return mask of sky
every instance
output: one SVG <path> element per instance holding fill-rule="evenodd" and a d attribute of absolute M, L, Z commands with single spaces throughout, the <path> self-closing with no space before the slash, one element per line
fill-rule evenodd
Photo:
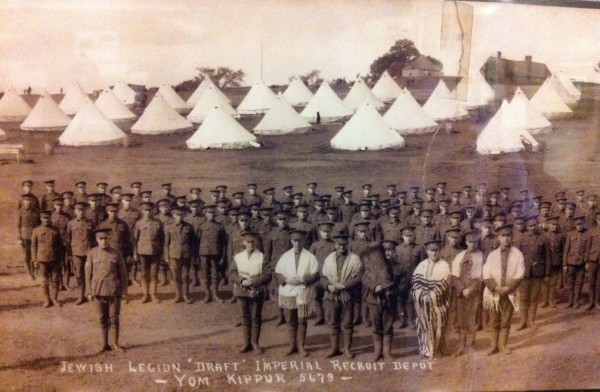
<path fill-rule="evenodd" d="M 443 1 L 437 0 L 94 0 L 1 0 L 0 8 L 0 88 L 14 87 L 19 90 L 31 85 L 34 92 L 55 92 L 76 81 L 87 91 L 115 84 L 118 80 L 155 87 L 163 83 L 176 84 L 195 75 L 197 66 L 225 66 L 246 71 L 245 84 L 249 85 L 261 78 L 268 84 L 285 84 L 291 76 L 318 69 L 327 81 L 340 76 L 353 80 L 357 74 L 367 74 L 374 59 L 388 51 L 396 40 L 406 38 L 414 41 L 421 53 L 446 60 L 440 49 Z M 526 54 L 580 79 L 595 77 L 591 67 L 600 61 L 600 10 L 467 2 L 474 10 L 471 67 L 478 68 L 487 57 L 501 51 L 506 58 L 522 59 Z M 448 71 L 452 64 L 445 64 Z"/>

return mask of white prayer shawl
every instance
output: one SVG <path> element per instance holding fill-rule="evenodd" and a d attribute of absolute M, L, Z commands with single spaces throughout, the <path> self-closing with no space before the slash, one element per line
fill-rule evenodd
<path fill-rule="evenodd" d="M 483 256 L 483 252 L 479 251 L 471 252 L 471 266 L 470 279 L 482 280 Z M 452 275 L 459 278 L 461 270 L 463 258 L 465 257 L 467 250 L 461 252 L 456 256 L 452 262 Z"/>
<path fill-rule="evenodd" d="M 448 314 L 450 306 L 450 287 L 449 280 L 451 273 L 449 263 L 441 259 L 434 263 L 427 259 L 419 263 L 413 274 L 413 284 L 411 292 L 417 318 L 417 334 L 420 353 L 432 359 L 437 354 L 446 354 L 448 350 L 445 338 L 445 330 L 448 320 Z"/>
<path fill-rule="evenodd" d="M 238 269 L 238 274 L 243 277 L 247 278 L 251 278 L 256 277 L 262 274 L 262 269 L 264 257 L 263 253 L 257 250 L 254 251 L 250 257 L 248 257 L 248 253 L 245 249 L 244 251 L 237 253 L 234 257 L 235 262 Z"/>
<path fill-rule="evenodd" d="M 336 259 L 337 252 L 333 252 L 327 256 L 324 262 L 322 270 L 322 275 L 328 278 L 332 285 L 339 283 L 343 284 L 349 280 L 357 276 L 357 275 L 361 270 L 362 264 L 358 255 L 348 252 L 343 264 L 340 277 L 338 277 Z M 347 291 L 343 291 L 340 298 L 343 304 L 349 300 L 349 294 Z"/>
<path fill-rule="evenodd" d="M 275 273 L 280 274 L 287 278 L 291 278 L 296 277 L 301 278 L 306 275 L 313 275 L 318 273 L 318 262 L 315 256 L 306 249 L 301 249 L 297 270 L 295 263 L 295 256 L 294 249 L 290 249 L 282 255 L 278 261 L 275 269 Z M 295 286 L 287 284 L 279 286 L 279 307 L 287 309 L 298 309 L 299 317 L 308 317 L 312 310 L 311 308 L 313 303 L 312 296 L 313 291 L 312 286 L 300 285 Z"/>
<path fill-rule="evenodd" d="M 509 285 L 514 280 L 522 279 L 524 275 L 524 257 L 520 250 L 515 247 L 511 247 L 508 257 L 505 285 Z M 501 257 L 501 248 L 497 248 L 489 254 L 483 269 L 483 280 L 493 279 L 497 285 L 501 285 L 501 268 L 502 264 Z M 493 294 L 486 286 L 483 295 L 483 305 L 485 309 L 495 310 L 499 310 L 499 302 L 500 298 L 498 294 Z M 514 293 L 507 295 L 515 310 L 519 310 Z"/>

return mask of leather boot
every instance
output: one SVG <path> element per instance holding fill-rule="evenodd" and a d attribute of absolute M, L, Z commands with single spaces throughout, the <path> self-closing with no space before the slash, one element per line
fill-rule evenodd
<path fill-rule="evenodd" d="M 529 309 L 529 304 L 526 302 L 521 300 L 519 303 L 520 311 L 521 315 L 521 319 L 519 324 L 516 328 L 517 331 L 523 330 L 523 329 L 527 328 L 528 313 Z"/>
<path fill-rule="evenodd" d="M 109 329 L 109 325 L 102 325 L 103 346 L 99 352 L 97 353 L 99 354 L 106 353 L 104 352 L 112 351 L 112 349 L 108 342 Z"/>
<path fill-rule="evenodd" d="M 466 344 L 466 334 L 460 330 L 459 329 L 458 336 L 458 347 L 457 351 L 451 356 L 456 357 L 460 356 L 464 353 Z"/>
<path fill-rule="evenodd" d="M 183 284 L 183 297 L 184 301 L 188 304 L 192 304 L 193 302 L 190 296 L 189 283 L 188 281 L 184 281 Z"/>
<path fill-rule="evenodd" d="M 469 353 L 474 351 L 474 345 L 476 332 L 468 332 L 466 335 L 466 342 L 465 346 L 466 348 L 466 352 Z"/>
<path fill-rule="evenodd" d="M 147 281 L 142 276 L 141 282 L 143 297 L 142 295 L 141 303 L 146 303 L 150 302 L 149 289 L 149 285 Z"/>
<path fill-rule="evenodd" d="M 578 309 L 580 307 L 579 300 L 582 289 L 582 285 L 576 285 L 575 288 L 574 292 L 573 307 L 574 309 Z"/>
<path fill-rule="evenodd" d="M 366 303 L 362 305 L 362 319 L 364 322 L 364 326 L 367 327 L 371 327 L 370 312 L 368 305 Z"/>
<path fill-rule="evenodd" d="M 505 329 L 500 330 L 499 339 L 499 345 L 500 351 L 501 353 L 506 355 L 511 354 L 512 351 L 507 347 L 508 336 L 509 334 L 509 330 Z"/>
<path fill-rule="evenodd" d="M 45 301 L 42 305 L 43 308 L 47 308 L 53 305 L 52 304 L 52 303 L 50 295 L 50 289 L 48 285 L 43 285 L 43 292 L 45 299 Z"/>
<path fill-rule="evenodd" d="M 537 330 L 538 328 L 537 324 L 535 323 L 535 319 L 537 311 L 537 303 L 532 303 L 529 308 L 528 310 L 528 314 L 527 327 L 533 330 Z"/>
<path fill-rule="evenodd" d="M 120 346 L 119 343 L 119 326 L 117 325 L 113 325 L 112 328 L 113 342 L 112 349 L 116 351 L 125 351 L 124 347 Z"/>
<path fill-rule="evenodd" d="M 53 285 L 52 288 L 52 295 L 50 299 L 53 305 L 59 307 L 63 306 L 62 305 L 60 301 L 58 301 L 58 297 L 59 287 L 58 285 Z"/>
<path fill-rule="evenodd" d="M 383 359 L 383 339 L 381 335 L 377 334 L 372 334 L 373 340 L 374 350 L 373 359 L 371 359 L 375 362 L 379 361 L 379 360 Z"/>
<path fill-rule="evenodd" d="M 387 335 L 383 335 L 383 358 L 386 359 L 393 359 L 392 350 L 392 345 L 393 337 L 392 333 Z"/>
<path fill-rule="evenodd" d="M 315 311 L 317 319 L 314 324 L 316 326 L 325 324 L 324 323 L 324 314 L 323 303 L 321 302 L 315 301 Z"/>
<path fill-rule="evenodd" d="M 362 317 L 362 301 L 356 301 L 354 305 L 354 316 L 353 325 L 356 326 L 360 325 L 362 322 L 361 315 Z"/>
<path fill-rule="evenodd" d="M 246 353 L 252 350 L 251 339 L 251 331 L 250 326 L 246 325 L 244 325 L 242 330 L 243 334 L 243 341 L 244 341 L 243 345 L 238 351 L 238 353 Z"/>
<path fill-rule="evenodd" d="M 209 303 L 213 301 L 213 293 L 211 289 L 211 285 L 210 281 L 205 281 L 205 291 L 206 295 L 204 301 L 204 303 Z"/>
<path fill-rule="evenodd" d="M 181 282 L 178 282 L 174 281 L 175 291 L 175 297 L 173 302 L 175 303 L 179 303 L 183 302 L 182 293 L 182 286 Z"/>
<path fill-rule="evenodd" d="M 352 339 L 353 335 L 353 331 L 344 331 L 343 334 L 343 350 L 344 354 L 347 359 L 352 359 L 354 358 L 354 354 L 350 351 L 351 349 Z"/>
<path fill-rule="evenodd" d="M 218 282 L 213 282 L 211 287 L 212 295 L 215 300 L 220 303 L 224 303 L 225 301 L 221 298 L 220 297 L 218 293 Z"/>
<path fill-rule="evenodd" d="M 79 296 L 76 302 L 75 301 L 75 305 L 80 305 L 86 302 L 87 302 L 87 298 L 85 296 L 85 288 L 84 284 L 80 284 L 79 287 Z"/>
<path fill-rule="evenodd" d="M 568 289 L 568 301 L 566 305 L 565 304 L 565 308 L 572 308 L 573 306 L 574 298 L 573 289 L 569 288 Z"/>
<path fill-rule="evenodd" d="M 590 285 L 589 288 L 589 296 L 590 302 L 586 308 L 584 309 L 588 310 L 591 310 L 595 308 L 596 302 L 596 294 L 595 296 L 596 287 Z"/>
<path fill-rule="evenodd" d="M 408 321 L 408 325 L 413 329 L 417 328 L 415 316 L 415 312 L 414 305 L 412 304 L 407 304 L 406 308 L 407 312 L 406 311 Z"/>
<path fill-rule="evenodd" d="M 193 270 L 193 285 L 194 287 L 198 287 L 200 286 L 200 282 L 199 275 L 198 267 L 194 267 Z"/>
<path fill-rule="evenodd" d="M 285 356 L 289 356 L 298 352 L 297 345 L 297 338 L 298 326 L 296 325 L 288 325 L 288 333 L 289 347 L 285 354 Z"/>
<path fill-rule="evenodd" d="M 499 333 L 498 331 L 491 331 L 490 334 L 490 341 L 491 349 L 487 351 L 486 355 L 489 356 L 498 353 L 499 351 L 498 347 Z"/>
<path fill-rule="evenodd" d="M 329 352 L 326 356 L 326 358 L 331 358 L 342 354 L 339 349 L 339 334 L 331 334 L 330 336 L 331 348 Z"/>
<path fill-rule="evenodd" d="M 161 284 L 161 286 L 167 286 L 169 283 L 169 270 L 168 268 L 164 268 L 162 272 L 163 272 L 163 281 Z"/>
<path fill-rule="evenodd" d="M 305 324 L 299 324 L 298 327 L 297 342 L 298 352 L 299 352 L 301 356 L 306 357 L 310 354 L 306 351 L 305 344 L 307 329 L 307 325 Z"/>
<path fill-rule="evenodd" d="M 260 325 L 253 325 L 251 329 L 251 344 L 253 349 L 255 353 L 260 354 L 264 353 L 264 349 L 259 345 L 259 340 L 261 328 Z"/>
<path fill-rule="evenodd" d="M 277 321 L 275 325 L 278 326 L 285 324 L 285 318 L 284 313 L 282 308 L 278 308 L 278 317 Z"/>
<path fill-rule="evenodd" d="M 152 280 L 150 284 L 150 296 L 153 303 L 160 303 L 161 301 L 157 296 L 157 289 L 158 283 L 156 280 Z"/>

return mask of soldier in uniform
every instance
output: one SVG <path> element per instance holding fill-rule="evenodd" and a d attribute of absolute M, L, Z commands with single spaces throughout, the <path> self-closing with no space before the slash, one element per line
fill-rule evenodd
<path fill-rule="evenodd" d="M 388 208 L 388 215 L 389 219 L 386 220 L 380 224 L 382 237 L 385 240 L 392 240 L 400 243 L 402 236 L 402 225 L 400 221 L 400 211 L 399 206 L 395 205 Z"/>
<path fill-rule="evenodd" d="M 140 206 L 142 216 L 135 224 L 133 232 L 133 258 L 134 262 L 139 261 L 141 269 L 141 279 L 143 296 L 141 302 L 146 303 L 150 302 L 159 303 L 160 299 L 157 296 L 158 278 L 158 273 L 161 256 L 164 250 L 164 230 L 161 222 L 153 217 L 154 203 L 143 202 Z"/>
<path fill-rule="evenodd" d="M 52 200 L 60 196 L 60 194 L 55 191 L 55 180 L 48 180 L 44 182 L 46 186 L 46 193 L 42 195 L 40 205 L 40 211 L 46 211 L 51 209 L 52 204 Z"/>
<path fill-rule="evenodd" d="M 139 208 L 140 205 L 142 201 L 141 193 L 141 189 L 142 183 L 138 181 L 137 181 L 130 184 L 131 190 L 131 207 L 135 208 L 135 209 Z"/>
<path fill-rule="evenodd" d="M 423 203 L 419 200 L 412 202 L 412 208 L 410 213 L 406 218 L 405 222 L 404 222 L 407 226 L 416 227 L 420 225 L 421 225 L 421 214 L 423 207 Z"/>
<path fill-rule="evenodd" d="M 63 251 L 67 248 L 67 230 L 70 217 L 62 211 L 63 207 L 63 199 L 59 197 L 53 200 L 54 209 L 51 214 L 50 221 L 51 225 L 59 231 L 62 241 L 63 257 L 58 262 L 60 290 L 65 290 L 69 284 L 72 269 L 69 260 L 66 256 L 67 252 Z M 66 278 L 66 287 L 63 278 L 63 273 Z"/>
<path fill-rule="evenodd" d="M 165 199 L 169 201 L 169 207 L 170 207 L 174 206 L 175 202 L 175 197 L 172 193 L 172 183 L 163 183 L 162 185 L 161 183 L 162 191 L 163 191 L 160 197 L 161 199 Z"/>
<path fill-rule="evenodd" d="M 390 206 L 394 206 L 398 204 L 397 186 L 394 184 L 390 184 L 386 186 L 387 192 L 387 198 L 390 202 Z"/>
<path fill-rule="evenodd" d="M 395 283 L 393 277 L 392 267 L 390 257 L 384 256 L 385 251 L 391 256 L 395 251 L 396 241 L 388 240 L 380 242 L 379 246 L 366 249 L 360 256 L 364 267 L 364 273 L 362 277 L 363 293 L 363 298 L 369 310 L 370 320 L 373 327 L 372 334 L 374 349 L 373 361 L 378 361 L 382 359 L 392 359 L 391 349 L 393 337 L 393 324 L 397 310 Z"/>
<path fill-rule="evenodd" d="M 358 212 L 358 205 L 352 201 L 352 190 L 345 190 L 343 193 L 343 201 L 341 201 L 338 207 L 339 211 L 339 216 L 342 222 L 343 222 L 347 225 L 349 225 L 354 215 L 354 214 Z"/>
<path fill-rule="evenodd" d="M 344 186 L 334 186 L 335 194 L 332 198 L 330 202 L 330 205 L 334 207 L 339 207 L 340 204 L 344 202 L 344 199 L 343 194 L 345 190 Z"/>
<path fill-rule="evenodd" d="M 437 201 L 444 200 L 448 199 L 448 196 L 446 192 L 447 183 L 442 181 L 443 182 L 438 182 L 436 185 L 436 195 L 435 197 Z"/>
<path fill-rule="evenodd" d="M 511 201 L 509 198 L 510 191 L 510 187 L 503 187 L 500 189 L 500 193 L 499 198 L 497 203 L 507 214 L 509 213 L 509 209 L 511 205 Z"/>
<path fill-rule="evenodd" d="M 465 215 L 464 219 L 460 222 L 461 231 L 464 233 L 475 230 L 479 228 L 479 225 L 477 221 L 476 223 L 475 216 L 475 208 L 472 206 L 466 206 L 464 212 L 465 210 Z"/>
<path fill-rule="evenodd" d="M 586 205 L 585 191 L 583 190 L 579 190 L 575 192 L 575 205 L 580 209 L 585 209 Z"/>
<path fill-rule="evenodd" d="M 261 207 L 259 211 L 260 216 L 261 220 L 255 224 L 255 230 L 264 245 L 266 242 L 267 236 L 273 227 L 273 222 L 271 217 L 272 209 L 271 207 Z"/>
<path fill-rule="evenodd" d="M 372 184 L 367 183 L 367 184 L 362 185 L 361 189 L 362 189 L 363 194 L 363 198 L 369 198 L 371 195 L 372 188 Z"/>
<path fill-rule="evenodd" d="M 206 292 L 205 303 L 209 303 L 214 299 L 222 303 L 223 301 L 218 294 L 219 276 L 219 268 L 220 264 L 225 262 L 227 241 L 225 229 L 222 224 L 216 221 L 215 212 L 216 207 L 212 204 L 204 207 L 206 221 L 199 226 L 198 231 L 199 254 L 201 261 L 203 277 L 205 284 Z"/>
<path fill-rule="evenodd" d="M 326 221 L 325 202 L 323 199 L 316 199 L 313 204 L 314 211 L 308 215 L 307 221 L 312 224 L 316 233 L 316 226 L 321 222 Z"/>
<path fill-rule="evenodd" d="M 189 190 L 188 204 L 188 206 L 191 201 L 195 201 L 198 202 L 200 206 L 204 206 L 205 202 L 200 198 L 201 190 L 199 187 L 194 187 Z"/>
<path fill-rule="evenodd" d="M 469 185 L 465 185 L 462 190 L 461 203 L 464 206 L 475 206 L 473 198 L 471 194 L 472 188 L 473 187 Z"/>
<path fill-rule="evenodd" d="M 275 188 L 270 187 L 264 190 L 263 192 L 265 195 L 264 199 L 261 205 L 261 208 L 270 208 L 274 211 L 279 209 L 279 206 L 280 202 L 275 199 L 274 194 Z"/>
<path fill-rule="evenodd" d="M 95 239 L 98 245 L 90 250 L 86 259 L 85 270 L 87 293 L 88 300 L 95 302 L 103 333 L 103 345 L 100 353 L 113 350 L 123 351 L 125 349 L 119 345 L 120 323 L 120 308 L 122 299 L 127 300 L 128 279 L 124 259 L 118 250 L 110 246 L 110 228 L 94 230 Z M 109 330 L 112 325 L 113 346 L 109 346 Z"/>
<path fill-rule="evenodd" d="M 248 193 L 245 199 L 246 205 L 261 204 L 263 200 L 261 196 L 257 194 L 257 184 L 255 183 L 251 183 L 247 185 Z"/>
<path fill-rule="evenodd" d="M 256 242 L 258 238 L 258 234 L 253 232 L 245 232 L 243 239 L 245 250 L 236 254 L 229 270 L 231 279 L 234 284 L 234 293 L 240 306 L 242 317 L 243 335 L 244 343 L 238 353 L 245 353 L 253 349 L 258 354 L 265 352 L 259 344 L 260 335 L 262 323 L 262 308 L 267 295 L 267 287 L 272 277 L 272 273 L 271 264 L 264 254 L 257 249 Z"/>
<path fill-rule="evenodd" d="M 550 261 L 550 269 L 548 272 L 548 277 L 544 279 L 542 301 L 542 308 L 549 306 L 555 309 L 556 305 L 556 295 L 557 287 L 560 277 L 565 241 L 565 233 L 559 231 L 558 216 L 554 216 L 547 219 L 548 230 L 546 233 L 548 240 Z"/>
<path fill-rule="evenodd" d="M 462 238 L 460 228 L 455 227 L 447 230 L 444 236 L 444 244 L 440 251 L 440 258 L 448 263 L 450 268 L 452 267 L 452 263 L 456 256 L 464 251 L 460 246 Z M 457 302 L 456 298 L 457 294 L 455 290 L 451 289 L 450 292 L 449 325 L 453 331 L 458 332 L 459 324 L 458 326 L 457 306 Z"/>
<path fill-rule="evenodd" d="M 244 199 L 244 192 L 239 191 L 241 192 L 234 192 L 232 195 L 232 207 L 235 207 L 241 209 L 246 207 L 246 203 Z"/>
<path fill-rule="evenodd" d="M 106 193 L 107 187 L 108 189 L 108 184 L 105 182 L 100 182 L 96 184 L 97 188 L 96 196 L 97 196 L 98 203 L 100 207 L 104 207 L 111 202 L 112 198 L 108 195 Z"/>
<path fill-rule="evenodd" d="M 294 191 L 293 190 L 293 186 L 291 185 L 287 185 L 282 188 L 283 192 L 283 194 L 281 198 L 280 197 L 280 202 L 292 202 L 293 198 Z"/>
<path fill-rule="evenodd" d="M 132 238 L 132 234 L 134 230 L 135 224 L 141 216 L 140 211 L 132 206 L 134 194 L 126 193 L 121 195 L 121 206 L 118 211 L 117 217 L 126 223 L 130 234 L 130 238 Z M 129 281 L 137 284 L 137 272 L 139 268 L 138 263 L 133 261 L 133 251 L 129 255 L 124 257 L 129 274 Z"/>
<path fill-rule="evenodd" d="M 424 245 L 424 243 L 430 240 L 441 240 L 441 236 L 439 231 L 437 227 L 432 224 L 432 218 L 433 212 L 429 209 L 424 209 L 420 214 L 421 224 L 415 227 L 415 241 L 417 244 Z"/>
<path fill-rule="evenodd" d="M 111 203 L 115 203 L 120 204 L 120 202 L 121 196 L 123 192 L 122 186 L 118 185 L 116 186 L 115 186 L 110 189 Z"/>
<path fill-rule="evenodd" d="M 87 202 L 88 200 L 88 195 L 86 190 L 87 184 L 85 181 L 79 181 L 75 184 L 76 188 L 76 191 L 74 195 L 74 200 L 77 202 Z"/>
<path fill-rule="evenodd" d="M 201 211 L 203 205 L 199 199 L 189 201 L 190 212 L 184 216 L 184 221 L 192 226 L 194 233 L 194 242 L 191 259 L 193 274 L 193 286 L 196 287 L 200 286 L 200 281 L 199 277 L 200 265 L 198 234 L 199 226 L 207 220 Z"/>
<path fill-rule="evenodd" d="M 288 356 L 298 352 L 304 357 L 308 356 L 305 346 L 307 327 L 307 319 L 310 314 L 310 299 L 312 291 L 311 285 L 319 280 L 319 266 L 316 257 L 303 246 L 305 233 L 300 230 L 291 230 L 289 236 L 292 248 L 282 254 L 277 262 L 275 270 L 275 278 L 279 285 L 278 290 L 279 308 L 283 310 L 288 326 L 289 348 L 284 355 Z"/>
<path fill-rule="evenodd" d="M 40 273 L 43 278 L 43 292 L 45 297 L 45 301 L 42 306 L 46 309 L 52 305 L 60 307 L 61 305 L 58 299 L 60 269 L 61 265 L 61 259 L 64 258 L 64 251 L 63 240 L 57 228 L 51 225 L 50 220 L 51 212 L 47 211 L 43 211 L 39 213 L 41 224 L 33 229 L 31 236 L 31 252 L 34 265 L 39 265 L 40 269 Z M 50 293 L 50 285 L 52 288 L 52 293 Z"/>
<path fill-rule="evenodd" d="M 288 222 L 288 214 L 280 210 L 275 216 L 277 226 L 275 227 L 267 234 L 265 244 L 265 256 L 270 263 L 272 271 L 274 270 L 277 262 L 281 256 L 291 247 L 291 243 L 289 237 L 290 230 Z M 283 312 L 281 308 L 279 308 L 278 319 L 276 323 L 277 326 L 284 324 L 285 320 Z M 277 287 L 275 280 L 271 287 L 271 293 L 275 299 Z"/>
<path fill-rule="evenodd" d="M 130 273 L 130 265 L 127 261 L 131 261 L 133 255 L 131 230 L 128 223 L 118 217 L 119 207 L 119 203 L 111 203 L 106 206 L 107 218 L 101 222 L 98 227 L 100 229 L 110 229 L 109 238 L 109 243 L 110 247 L 118 250 L 121 254 L 125 263 L 128 276 L 128 286 L 133 282 L 129 279 Z"/>
<path fill-rule="evenodd" d="M 26 194 L 30 195 L 31 200 L 30 207 L 37 211 L 40 211 L 40 203 L 38 198 L 32 193 L 33 181 L 29 180 L 26 180 L 21 183 L 22 190 L 22 194 L 24 195 Z M 22 206 L 22 198 L 19 198 L 17 209 L 18 211 Z"/>
<path fill-rule="evenodd" d="M 585 267 L 588 274 L 588 279 L 589 289 L 588 293 L 589 297 L 589 303 L 585 310 L 593 310 L 599 302 L 600 292 L 600 288 L 598 286 L 600 271 L 598 267 L 600 255 L 600 211 L 596 211 L 595 216 L 595 223 L 589 231 L 590 243 L 587 259 L 587 263 Z"/>
<path fill-rule="evenodd" d="M 425 198 L 423 202 L 423 207 L 424 209 L 428 209 L 435 213 L 437 213 L 438 209 L 438 203 L 435 198 L 435 192 L 436 192 L 435 188 L 427 188 L 425 191 Z"/>
<path fill-rule="evenodd" d="M 187 207 L 176 207 L 171 210 L 173 217 L 173 221 L 164 227 L 164 232 L 165 236 L 163 253 L 165 261 L 169 263 L 173 276 L 175 295 L 174 303 L 179 303 L 184 301 L 188 304 L 192 303 L 189 293 L 189 281 L 191 262 L 192 257 L 195 255 L 194 248 L 196 241 L 196 234 L 192 225 L 184 221 L 184 213 L 188 210 Z"/>
<path fill-rule="evenodd" d="M 585 227 L 585 218 L 584 214 L 574 218 L 576 229 L 567 233 L 565 244 L 565 249 L 563 255 L 563 269 L 567 278 L 568 300 L 567 308 L 579 308 L 579 298 L 583 285 L 585 270 L 585 266 L 588 260 L 588 251 L 590 246 L 591 238 L 588 231 Z"/>
<path fill-rule="evenodd" d="M 88 251 L 94 246 L 93 230 L 95 229 L 93 222 L 85 218 L 85 210 L 88 206 L 88 203 L 76 202 L 74 206 L 75 217 L 68 222 L 67 231 L 67 240 L 68 246 L 67 251 L 72 259 L 75 275 L 77 279 L 79 290 L 79 296 L 75 304 L 80 305 L 87 301 L 85 294 L 86 285 L 85 276 L 85 263 Z"/>
<path fill-rule="evenodd" d="M 174 221 L 170 211 L 171 208 L 174 204 L 175 196 L 168 194 L 174 198 L 165 198 L 158 200 L 156 204 L 158 208 L 158 213 L 153 217 L 161 222 L 163 229 Z M 162 270 L 163 280 L 160 286 L 167 286 L 169 283 L 169 263 L 165 261 L 164 257 L 160 257 L 159 268 L 161 272 Z M 170 192 L 170 184 L 162 184 L 164 185 L 168 185 L 165 190 Z"/>
<path fill-rule="evenodd" d="M 500 351 L 504 354 L 510 354 L 511 352 L 507 345 L 510 329 L 512 316 L 515 306 L 515 299 L 514 295 L 523 277 L 524 271 L 524 262 L 522 253 L 516 247 L 512 247 L 512 225 L 508 224 L 497 230 L 499 246 L 489 254 L 483 267 L 482 275 L 485 286 L 483 298 L 484 308 L 490 312 L 490 333 L 491 349 L 487 352 L 487 356 L 495 354 Z"/>
<path fill-rule="evenodd" d="M 309 207 L 312 208 L 312 206 L 315 200 L 316 200 L 321 197 L 316 193 L 317 183 L 315 182 L 311 182 L 307 184 L 307 194 L 305 198 L 304 197 L 304 202 L 308 203 Z"/>
<path fill-rule="evenodd" d="M 453 355 L 460 356 L 466 351 L 471 351 L 474 343 L 477 329 L 477 325 L 476 314 L 481 302 L 483 286 L 482 281 L 482 270 L 484 262 L 483 255 L 478 246 L 478 233 L 473 231 L 465 233 L 465 240 L 467 249 L 458 254 L 451 262 L 452 280 L 453 290 L 455 294 L 456 308 L 456 315 L 459 338 L 459 348 Z"/>
<path fill-rule="evenodd" d="M 335 251 L 335 242 L 331 239 L 331 235 L 334 225 L 332 222 L 320 222 L 317 227 L 317 231 L 319 235 L 319 240 L 313 242 L 309 250 L 310 253 L 314 254 L 317 259 L 319 267 L 319 271 L 321 271 L 325 258 L 330 254 Z M 314 325 L 322 325 L 325 321 L 325 314 L 323 305 L 324 291 L 323 287 L 317 282 L 314 286 L 315 296 L 314 294 L 315 311 L 317 319 Z"/>
<path fill-rule="evenodd" d="M 99 223 L 106 218 L 106 213 L 104 208 L 101 204 L 104 196 L 101 194 L 89 194 L 88 197 L 88 201 L 89 207 L 85 211 L 85 218 L 93 223 L 94 227 L 98 227 Z M 104 206 L 109 203 L 105 203 Z"/>
<path fill-rule="evenodd" d="M 314 229 L 314 225 L 308 221 L 308 212 L 310 208 L 308 204 L 303 203 L 297 207 L 296 212 L 297 218 L 294 222 L 290 223 L 290 228 L 296 230 L 305 232 L 303 239 L 304 243 L 302 244 L 305 249 L 309 249 L 312 244 L 316 239 L 315 238 L 316 234 Z"/>
<path fill-rule="evenodd" d="M 414 227 L 407 226 L 402 229 L 402 241 L 396 248 L 396 262 L 393 266 L 394 279 L 398 290 L 398 300 L 399 314 L 402 318 L 400 328 L 406 328 L 410 322 L 411 327 L 416 328 L 414 306 L 410 292 L 412 284 L 412 276 L 416 267 L 421 260 L 421 257 L 424 252 L 423 247 L 415 242 Z"/>
<path fill-rule="evenodd" d="M 61 193 L 61 197 L 63 200 L 63 208 L 62 210 L 71 220 L 74 216 L 74 211 L 73 207 L 74 201 L 74 196 L 73 192 L 69 191 L 64 191 L 66 192 Z"/>
<path fill-rule="evenodd" d="M 35 280 L 35 269 L 32 264 L 31 245 L 31 237 L 33 229 L 40 224 L 38 210 L 33 207 L 34 199 L 30 193 L 21 195 L 21 207 L 18 211 L 17 220 L 17 234 L 18 242 L 23 251 L 23 259 L 25 266 L 26 272 L 31 276 L 31 280 Z"/>
<path fill-rule="evenodd" d="M 409 188 L 410 193 L 408 197 L 408 202 L 412 204 L 413 203 L 416 201 L 420 201 L 421 199 L 420 194 L 419 196 L 420 187 L 416 186 L 414 186 Z"/>
<path fill-rule="evenodd" d="M 588 228 L 592 227 L 596 223 L 595 219 L 596 211 L 598 211 L 598 206 L 597 201 L 598 197 L 594 194 L 589 194 L 586 199 L 587 203 L 585 210 L 586 220 L 586 227 Z"/>
<path fill-rule="evenodd" d="M 361 292 L 359 288 L 364 272 L 364 268 L 358 255 L 348 252 L 348 235 L 338 235 L 333 238 L 336 243 L 336 251 L 326 257 L 321 274 L 321 283 L 325 291 L 325 299 L 331 318 L 330 324 L 331 330 L 331 350 L 327 355 L 327 359 L 342 354 L 339 350 L 339 335 L 343 331 L 343 351 L 347 359 L 351 359 L 355 356 L 351 351 L 355 302 L 360 300 Z"/>
<path fill-rule="evenodd" d="M 524 258 L 524 272 L 523 279 L 518 289 L 519 295 L 519 305 L 521 317 L 521 321 L 516 330 L 521 330 L 527 328 L 534 330 L 538 328 L 535 322 L 536 313 L 543 281 L 547 277 L 551 267 L 551 263 L 548 240 L 545 235 L 541 234 L 538 229 L 538 216 L 535 215 L 528 218 L 526 222 L 527 227 L 526 232 L 521 239 L 520 248 Z"/>

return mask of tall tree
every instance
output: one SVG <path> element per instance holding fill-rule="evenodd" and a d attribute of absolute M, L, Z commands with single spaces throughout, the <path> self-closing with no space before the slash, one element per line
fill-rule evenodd
<path fill-rule="evenodd" d="M 395 42 L 387 53 L 377 58 L 370 66 L 371 77 L 375 80 L 379 78 L 383 72 L 387 70 L 392 77 L 401 76 L 403 67 L 421 54 L 413 42 L 407 39 L 400 39 Z"/>
<path fill-rule="evenodd" d="M 304 74 L 298 76 L 306 86 L 315 86 L 320 85 L 323 81 L 323 80 L 320 76 L 321 71 L 317 69 L 314 69 Z M 290 77 L 289 79 L 290 83 L 292 81 L 294 77 Z"/>
<path fill-rule="evenodd" d="M 176 90 L 194 90 L 203 81 L 205 77 L 209 77 L 219 88 L 236 87 L 240 86 L 243 82 L 245 74 L 241 69 L 235 70 L 228 67 L 219 67 L 215 68 L 211 67 L 197 67 L 198 74 L 192 79 L 187 80 L 180 83 L 176 86 Z"/>

